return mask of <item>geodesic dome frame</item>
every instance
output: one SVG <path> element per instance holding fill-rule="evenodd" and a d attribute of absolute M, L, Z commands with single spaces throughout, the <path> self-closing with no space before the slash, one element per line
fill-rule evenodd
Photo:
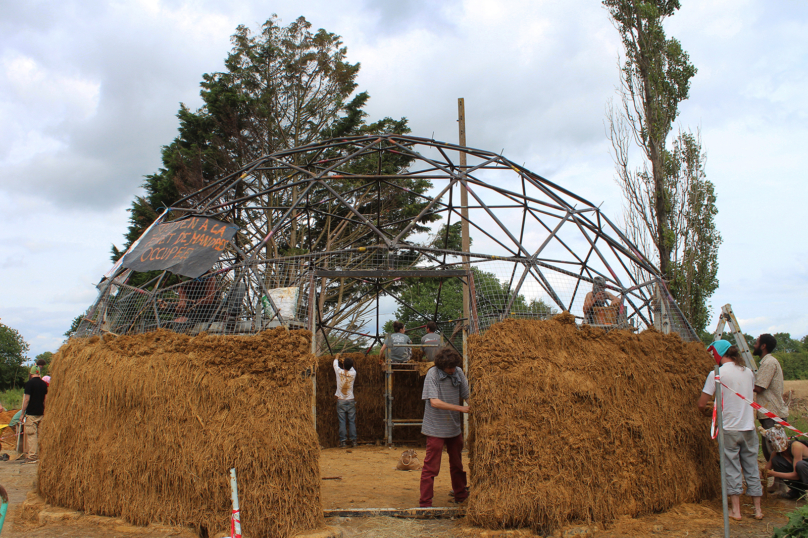
<path fill-rule="evenodd" d="M 137 286 L 127 283 L 132 273 L 117 266 L 99 286 L 99 296 L 86 315 L 76 335 L 137 333 L 166 327 L 185 332 L 253 333 L 275 325 L 311 328 L 318 336 L 321 352 L 342 339 L 380 340 L 380 297 L 391 297 L 419 319 L 439 321 L 445 334 L 457 333 L 458 322 L 471 332 L 481 331 L 508 317 L 544 317 L 564 310 L 581 322 L 595 323 L 584 315 L 583 304 L 596 276 L 604 278 L 607 290 L 620 298 L 620 317 L 601 326 L 639 330 L 653 326 L 664 332 L 678 332 L 686 341 L 698 338 L 673 300 L 657 270 L 595 204 L 495 153 L 416 137 L 390 134 L 331 139 L 265 156 L 183 197 L 160 217 L 160 222 L 206 216 L 237 225 L 239 230 L 196 294 L 201 306 L 193 320 L 183 321 L 165 305 L 181 301 L 186 284 L 164 272 Z M 460 283 L 470 305 L 468 319 L 437 319 L 443 286 L 437 288 L 434 311 L 414 308 L 412 280 L 421 278 Z M 453 227 L 466 222 L 473 242 L 467 251 L 453 239 Z M 467 191 L 468 204 L 461 204 L 463 188 Z M 464 167 L 459 163 L 461 153 L 468 159 Z"/>

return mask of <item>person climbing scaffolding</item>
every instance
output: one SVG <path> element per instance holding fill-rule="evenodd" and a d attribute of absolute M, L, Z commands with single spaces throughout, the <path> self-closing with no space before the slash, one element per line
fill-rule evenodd
<path fill-rule="evenodd" d="M 339 426 L 339 447 L 345 448 L 349 439 L 353 448 L 357 446 L 356 419 L 356 411 L 354 395 L 354 384 L 357 373 L 354 367 L 354 361 L 350 358 L 346 358 L 341 366 L 338 355 L 334 360 L 333 365 L 336 375 L 336 382 L 337 388 L 335 394 L 337 398 L 337 403 L 336 407 Z"/>

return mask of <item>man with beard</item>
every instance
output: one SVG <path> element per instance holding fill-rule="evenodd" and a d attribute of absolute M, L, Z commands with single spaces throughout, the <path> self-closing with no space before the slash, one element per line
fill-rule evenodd
<path fill-rule="evenodd" d="M 783 399 L 784 382 L 782 369 L 778 360 L 772 355 L 777 343 L 775 338 L 770 334 L 761 334 L 756 341 L 753 352 L 754 355 L 761 358 L 755 381 L 756 402 L 763 407 L 785 420 L 788 420 L 788 408 Z M 775 426 L 775 421 L 758 411 L 757 418 L 763 428 L 767 430 Z M 765 460 L 769 461 L 771 453 L 771 447 L 764 437 L 762 445 Z"/>

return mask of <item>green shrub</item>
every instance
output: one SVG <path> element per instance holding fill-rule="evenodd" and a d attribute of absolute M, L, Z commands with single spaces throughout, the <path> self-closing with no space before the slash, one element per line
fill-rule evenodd
<path fill-rule="evenodd" d="M 787 353 L 775 352 L 774 355 L 781 364 L 783 372 L 784 379 L 789 380 L 793 380 L 808 379 L 808 352 L 797 352 Z"/>
<path fill-rule="evenodd" d="M 786 526 L 774 529 L 773 538 L 808 538 L 808 504 L 797 509 L 789 514 L 789 520 Z"/>
<path fill-rule="evenodd" d="M 0 392 L 0 402 L 7 410 L 16 409 L 21 409 L 24 391 L 23 387 L 22 388 L 12 389 Z"/>

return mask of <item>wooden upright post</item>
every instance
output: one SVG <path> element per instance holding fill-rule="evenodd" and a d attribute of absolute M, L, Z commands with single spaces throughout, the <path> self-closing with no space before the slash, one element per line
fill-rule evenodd
<path fill-rule="evenodd" d="M 464 253 L 468 253 L 470 248 L 468 217 L 468 192 L 465 185 L 461 184 L 460 190 L 461 200 L 461 214 L 462 218 L 461 227 L 461 245 Z M 465 147 L 466 143 L 465 117 L 464 98 L 458 98 L 459 145 Z M 469 321 L 469 301 L 468 286 L 464 284 L 463 293 L 463 315 L 467 325 Z M 464 174 L 467 166 L 467 156 L 465 151 L 460 151 L 460 162 L 461 174 Z M 464 269 L 470 271 L 469 257 L 463 255 Z"/>
<path fill-rule="evenodd" d="M 467 345 L 468 329 L 470 325 L 470 299 L 468 281 L 463 286 L 462 294 L 463 300 L 463 318 L 464 318 L 462 335 L 463 369 L 465 375 L 469 376 L 469 366 Z M 469 228 L 468 220 L 469 216 L 468 207 L 468 192 L 465 184 L 461 183 L 460 189 L 461 201 L 461 245 L 464 253 L 468 253 L 470 249 Z M 465 148 L 466 144 L 465 113 L 464 98 L 460 97 L 458 101 L 459 145 Z M 460 159 L 461 176 L 464 176 L 467 168 L 467 156 L 465 150 L 460 150 Z M 463 432 L 464 442 L 468 437 L 468 414 L 463 414 Z M 464 270 L 470 272 L 470 256 L 463 255 Z"/>

